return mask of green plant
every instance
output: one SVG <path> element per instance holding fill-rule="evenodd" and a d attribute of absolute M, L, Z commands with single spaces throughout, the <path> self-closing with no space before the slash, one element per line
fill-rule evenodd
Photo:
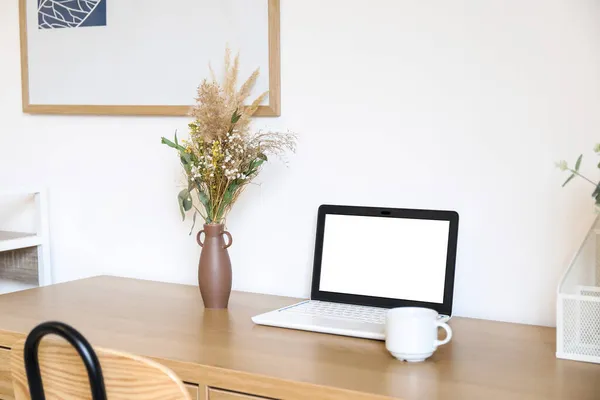
<path fill-rule="evenodd" d="M 576 177 L 580 178 L 594 186 L 594 190 L 592 193 L 592 197 L 595 199 L 596 205 L 600 205 L 600 182 L 597 183 L 583 175 L 579 172 L 582 161 L 583 155 L 580 155 L 577 159 L 573 168 L 569 167 L 568 163 L 564 160 L 557 162 L 556 165 L 561 171 L 566 171 L 571 172 L 569 176 L 562 186 L 566 186 L 570 181 Z M 594 148 L 594 152 L 600 156 L 600 144 L 596 144 Z M 600 163 L 596 166 L 600 169 Z"/>
<path fill-rule="evenodd" d="M 244 105 L 249 96 L 258 76 L 257 69 L 237 91 L 236 85 L 239 65 L 239 55 L 232 62 L 228 48 L 225 57 L 225 78 L 222 85 L 217 82 L 213 74 L 212 80 L 204 80 L 199 87 L 195 105 L 190 114 L 195 118 L 189 125 L 189 140 L 179 141 L 176 133 L 173 141 L 163 137 L 161 142 L 177 151 L 179 159 L 186 174 L 187 184 L 177 197 L 181 214 L 184 221 L 187 212 L 193 210 L 192 233 L 198 213 L 207 224 L 219 224 L 224 222 L 229 211 L 244 189 L 259 173 L 271 155 L 281 156 L 287 151 L 295 151 L 296 136 L 292 133 L 272 132 L 252 132 L 250 128 L 252 116 L 268 93 L 264 93 L 248 106 Z"/>

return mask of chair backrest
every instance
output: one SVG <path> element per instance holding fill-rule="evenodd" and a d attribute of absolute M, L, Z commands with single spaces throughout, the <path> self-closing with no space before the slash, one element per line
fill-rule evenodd
<path fill-rule="evenodd" d="M 149 359 L 108 349 L 94 348 L 101 365 L 108 399 L 113 400 L 191 400 L 190 396 L 181 380 L 168 368 Z M 39 345 L 38 356 L 46 400 L 92 400 L 87 370 L 81 358 L 75 349 L 64 340 L 52 337 L 43 340 Z M 25 368 L 24 356 L 25 340 L 16 342 L 11 351 L 11 368 L 15 400 L 31 400 Z"/>

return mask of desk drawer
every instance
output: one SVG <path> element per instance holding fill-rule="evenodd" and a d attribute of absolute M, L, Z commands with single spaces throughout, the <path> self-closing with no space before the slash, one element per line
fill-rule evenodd
<path fill-rule="evenodd" d="M 192 400 L 198 400 L 199 398 L 199 387 L 195 385 L 187 384 L 185 384 L 185 386 L 189 393 Z"/>
<path fill-rule="evenodd" d="M 210 388 L 208 390 L 208 400 L 259 400 L 263 399 L 266 400 L 265 398 L 256 396 L 237 393 L 216 389 Z"/>
<path fill-rule="evenodd" d="M 12 400 L 14 397 L 13 392 L 11 375 L 10 370 L 10 350 L 0 348 L 0 399 L 5 400 Z"/>

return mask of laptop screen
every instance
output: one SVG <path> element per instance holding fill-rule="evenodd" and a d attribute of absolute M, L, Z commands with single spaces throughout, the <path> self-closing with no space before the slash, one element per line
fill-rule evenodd
<path fill-rule="evenodd" d="M 450 229 L 450 221 L 440 220 L 368 216 L 327 214 L 325 218 L 319 291 L 443 304 Z"/>

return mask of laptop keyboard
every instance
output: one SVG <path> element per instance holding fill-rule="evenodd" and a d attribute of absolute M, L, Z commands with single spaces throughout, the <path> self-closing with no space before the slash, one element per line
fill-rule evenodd
<path fill-rule="evenodd" d="M 378 324 L 385 324 L 386 315 L 387 309 L 381 308 L 328 302 L 316 301 L 308 301 L 286 309 L 281 311 L 284 312 L 298 313 L 317 316 L 338 318 Z"/>

